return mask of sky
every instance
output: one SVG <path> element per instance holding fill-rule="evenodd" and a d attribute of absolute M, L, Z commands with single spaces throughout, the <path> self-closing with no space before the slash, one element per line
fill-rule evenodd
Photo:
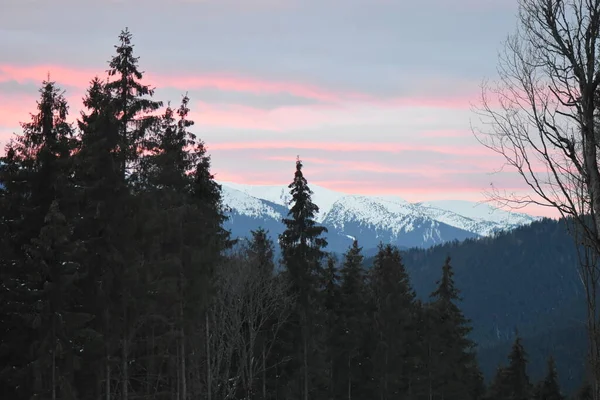
<path fill-rule="evenodd" d="M 477 142 L 470 125 L 479 119 L 472 108 L 480 104 L 482 80 L 497 78 L 498 53 L 506 36 L 516 28 L 517 0 L 169 0 L 0 0 L 0 147 L 5 143 L 34 110 L 41 82 L 48 76 L 66 91 L 73 120 L 78 116 L 85 91 L 94 75 L 104 77 L 120 31 L 128 26 L 146 83 L 156 86 L 156 99 L 177 105 L 186 91 L 190 99 L 195 133 L 206 142 L 217 180 L 251 184 L 287 184 L 292 180 L 296 156 L 303 158 L 305 175 L 310 183 L 352 194 L 394 194 L 410 201 L 457 199 L 483 201 L 492 184 L 505 192 L 527 193 L 527 188 L 515 171 L 502 167 L 504 160 Z M 538 215 L 553 215 L 550 210 L 530 207 L 524 211 Z"/>

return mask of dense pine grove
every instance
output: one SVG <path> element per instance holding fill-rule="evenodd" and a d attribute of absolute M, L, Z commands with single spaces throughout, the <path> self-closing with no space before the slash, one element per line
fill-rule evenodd
<path fill-rule="evenodd" d="M 68 123 L 68 106 L 60 88 L 52 81 L 43 82 L 37 108 L 21 131 L 7 146 L 0 167 L 0 391 L 2 399 L 123 399 L 293 399 L 554 400 L 562 399 L 554 360 L 549 358 L 547 377 L 532 383 L 527 373 L 527 354 L 518 335 L 505 363 L 499 367 L 495 378 L 486 387 L 476 357 L 476 346 L 470 337 L 471 323 L 460 309 L 460 291 L 455 282 L 451 258 L 440 264 L 435 290 L 424 301 L 415 294 L 399 248 L 381 243 L 370 269 L 365 269 L 361 246 L 356 241 L 339 260 L 328 252 L 323 228 L 314 221 L 318 210 L 299 159 L 289 188 L 292 196 L 289 215 L 282 222 L 286 228 L 275 244 L 264 229 L 253 231 L 251 241 L 237 244 L 223 227 L 225 212 L 204 143 L 191 132 L 194 122 L 190 120 L 187 95 L 176 107 L 153 100 L 153 89 L 144 84 L 128 30 L 122 31 L 106 77 L 91 80 L 76 127 Z M 275 246 L 281 246 L 281 269 L 277 267 L 273 257 Z M 577 398 L 586 399 L 585 386 Z"/>

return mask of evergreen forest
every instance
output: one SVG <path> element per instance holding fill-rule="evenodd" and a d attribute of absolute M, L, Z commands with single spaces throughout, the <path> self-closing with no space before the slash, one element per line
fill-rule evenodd
<path fill-rule="evenodd" d="M 130 33 L 126 28 L 119 36 L 105 77 L 92 77 L 83 104 L 84 110 L 72 124 L 63 90 L 49 78 L 41 84 L 38 103 L 29 120 L 6 146 L 0 167 L 0 398 L 12 400 L 140 400 L 145 399 L 268 400 L 353 400 L 549 400 L 590 398 L 590 389 L 581 375 L 577 394 L 561 391 L 555 358 L 546 354 L 543 376 L 533 380 L 528 374 L 528 354 L 521 334 L 516 330 L 491 379 L 484 380 L 476 340 L 485 344 L 486 334 L 472 335 L 473 325 L 462 309 L 463 296 L 455 273 L 477 256 L 453 258 L 451 245 L 429 270 L 430 280 L 416 291 L 404 261 L 417 265 L 425 253 L 404 251 L 383 242 L 368 263 L 357 240 L 343 255 L 329 254 L 323 228 L 314 221 L 318 211 L 300 159 L 290 167 L 290 209 L 283 233 L 274 242 L 263 228 L 253 231 L 249 241 L 237 242 L 223 226 L 227 216 L 205 143 L 194 135 L 187 94 L 176 106 L 154 99 L 154 88 L 145 85 Z M 280 248 L 281 259 L 274 259 L 276 245 Z"/>

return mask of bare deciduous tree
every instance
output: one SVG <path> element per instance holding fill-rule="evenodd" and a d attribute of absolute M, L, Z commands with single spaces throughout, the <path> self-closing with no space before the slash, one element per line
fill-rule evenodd
<path fill-rule="evenodd" d="M 552 207 L 569 220 L 580 254 L 580 274 L 587 296 L 587 325 L 589 336 L 589 370 L 595 400 L 600 399 L 600 343 L 597 307 L 599 275 L 597 259 L 600 252 L 600 172 L 598 168 L 597 107 L 596 98 L 600 81 L 600 66 L 598 62 L 600 23 L 600 0 L 519 0 L 518 29 L 507 39 L 504 52 L 500 55 L 499 80 L 496 86 L 485 85 L 483 89 L 482 106 L 476 110 L 482 117 L 482 124 L 474 128 L 476 136 L 482 144 L 503 156 L 507 164 L 516 170 L 532 191 L 532 195 L 511 194 L 494 190 L 491 194 L 492 199 L 516 208 L 534 204 Z"/>
<path fill-rule="evenodd" d="M 221 268 L 218 274 L 217 286 L 218 290 L 211 307 L 210 316 L 211 332 L 209 341 L 211 358 L 210 365 L 214 393 L 218 398 L 229 399 L 234 398 L 241 390 L 247 399 L 251 399 L 257 380 L 269 367 L 266 362 L 280 328 L 286 321 L 290 311 L 292 300 L 289 296 L 285 281 L 273 275 L 264 273 L 254 260 L 243 254 L 239 254 L 230 258 L 228 263 Z"/>

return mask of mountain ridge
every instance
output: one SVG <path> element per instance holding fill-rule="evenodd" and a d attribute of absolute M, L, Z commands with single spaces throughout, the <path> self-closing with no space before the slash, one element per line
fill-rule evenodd
<path fill-rule="evenodd" d="M 411 203 L 397 196 L 348 194 L 331 190 L 317 185 L 310 185 L 313 195 L 313 202 L 320 208 L 315 220 L 329 230 L 327 237 L 331 252 L 344 252 L 354 239 L 358 239 L 366 248 L 376 247 L 381 242 L 394 244 L 403 247 L 419 247 L 424 248 L 451 241 L 490 236 L 496 233 L 529 224 L 542 218 L 520 213 L 510 212 L 493 207 L 487 204 L 458 200 L 419 202 Z M 223 201 L 230 219 L 227 223 L 227 227 L 235 237 L 247 237 L 251 231 L 261 227 L 270 231 L 271 236 L 274 240 L 283 230 L 282 218 L 286 217 L 291 196 L 287 185 L 249 185 L 223 181 L 218 181 L 222 188 Z"/>

